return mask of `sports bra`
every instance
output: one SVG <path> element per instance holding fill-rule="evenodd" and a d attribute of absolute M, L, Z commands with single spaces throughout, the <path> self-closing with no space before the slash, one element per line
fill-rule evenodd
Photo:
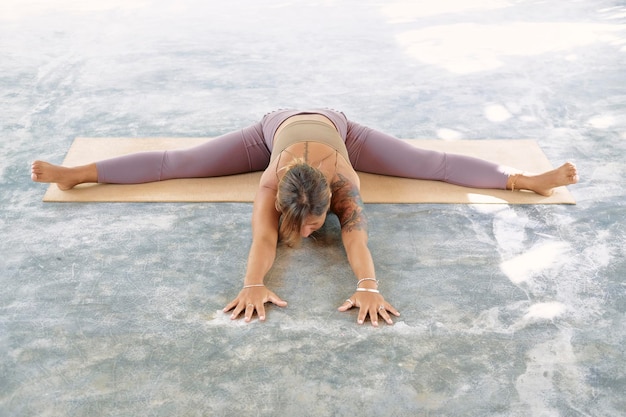
<path fill-rule="evenodd" d="M 343 139 L 335 127 L 318 120 L 296 120 L 282 127 L 278 133 L 274 138 L 272 151 L 270 161 L 274 160 L 287 148 L 296 143 L 309 142 L 322 143 L 334 149 L 349 162 L 348 152 Z"/>

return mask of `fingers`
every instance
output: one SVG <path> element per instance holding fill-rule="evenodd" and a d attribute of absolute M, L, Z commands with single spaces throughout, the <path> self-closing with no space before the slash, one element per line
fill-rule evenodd
<path fill-rule="evenodd" d="M 353 306 L 359 308 L 357 319 L 357 324 L 363 324 L 368 316 L 372 325 L 377 328 L 379 322 L 379 316 L 388 324 L 393 324 L 393 320 L 391 318 L 389 313 L 399 317 L 400 314 L 393 306 L 388 303 L 381 297 L 375 297 L 367 299 L 364 299 L 356 294 L 345 300 L 343 304 L 337 310 L 343 312 L 350 310 Z"/>
<path fill-rule="evenodd" d="M 257 308 L 257 312 L 259 319 L 259 321 L 265 321 L 265 308 L 264 304 L 262 304 Z"/>
<path fill-rule="evenodd" d="M 244 315 L 244 322 L 250 322 L 256 310 L 260 321 L 265 321 L 265 310 L 263 302 L 258 307 L 251 303 L 246 304 L 243 302 L 238 302 L 235 307 L 230 317 L 232 321 L 238 318 L 243 311 Z M 231 304 L 224 308 L 224 313 L 232 309 Z"/>
<path fill-rule="evenodd" d="M 387 324 L 392 325 L 393 321 L 389 313 L 390 313 L 397 317 L 401 315 L 394 307 L 389 304 L 385 303 L 377 306 L 373 304 L 366 307 L 361 305 L 357 319 L 357 324 L 363 324 L 368 315 L 371 323 L 373 327 L 378 327 L 378 317 L 380 316 Z"/>
<path fill-rule="evenodd" d="M 389 314 L 386 307 L 383 305 L 381 305 L 378 310 L 377 314 L 379 314 L 387 324 L 393 324 L 393 322 L 389 315 Z"/>
<path fill-rule="evenodd" d="M 276 305 L 280 307 L 286 307 L 288 303 L 285 301 L 279 298 L 279 297 L 272 293 L 268 298 L 267 302 L 268 301 L 271 302 Z"/>
<path fill-rule="evenodd" d="M 392 313 L 394 316 L 399 317 L 400 315 L 400 313 L 396 308 L 389 304 L 386 304 L 385 306 L 385 310 Z"/>
<path fill-rule="evenodd" d="M 265 302 L 270 302 L 280 307 L 287 307 L 287 302 L 283 300 L 270 291 L 265 298 L 259 297 L 251 297 L 240 294 L 237 298 L 230 302 L 223 310 L 224 314 L 232 309 L 232 313 L 230 317 L 233 320 L 238 319 L 243 312 L 244 322 L 250 322 L 256 310 L 256 312 L 260 321 L 264 321 L 266 318 Z"/>
<path fill-rule="evenodd" d="M 359 310 L 359 312 L 357 318 L 357 323 L 359 324 L 363 324 L 367 315 L 368 311 L 366 308 L 361 307 Z"/>
<path fill-rule="evenodd" d="M 373 327 L 378 327 L 378 317 L 379 311 L 374 304 L 367 308 L 361 307 L 357 319 L 357 323 L 362 325 L 369 314 L 370 321 Z M 385 310 L 380 310 L 383 311 Z"/>
<path fill-rule="evenodd" d="M 250 322 L 252 317 L 255 310 L 259 313 L 259 319 L 264 321 L 265 317 L 265 312 L 263 306 L 258 310 L 253 303 L 246 304 L 243 302 L 235 300 L 222 310 L 226 312 L 235 307 L 230 317 L 232 321 L 238 318 L 243 311 L 244 315 L 244 321 Z M 233 306 L 234 302 L 236 304 Z"/>
<path fill-rule="evenodd" d="M 255 305 L 251 303 L 248 303 L 245 308 L 244 321 L 249 322 L 251 322 L 250 321 L 255 310 Z"/>
<path fill-rule="evenodd" d="M 244 308 L 240 304 L 236 304 L 232 313 L 230 317 L 232 320 L 236 319 Z M 231 309 L 234 308 L 232 307 L 229 309 L 228 306 L 225 310 L 225 312 L 226 312 Z"/>
<path fill-rule="evenodd" d="M 376 327 L 378 326 L 378 318 L 379 314 L 389 324 L 393 324 L 393 322 L 389 316 L 385 308 L 382 304 L 378 310 L 374 306 L 368 307 L 360 307 L 358 316 L 357 321 L 359 324 L 363 324 L 367 316 L 369 315 L 372 325 Z M 343 312 L 348 310 L 356 306 L 356 303 L 351 300 L 352 299 L 348 299 L 337 309 Z"/>
<path fill-rule="evenodd" d="M 348 299 L 346 299 L 344 303 L 338 308 L 338 311 L 344 312 L 352 308 L 355 304 L 354 300 L 353 302 L 350 298 Z"/>
<path fill-rule="evenodd" d="M 225 313 L 229 311 L 235 307 L 238 303 L 238 300 L 236 299 L 232 301 L 228 304 L 228 305 L 224 307 L 223 312 Z"/>

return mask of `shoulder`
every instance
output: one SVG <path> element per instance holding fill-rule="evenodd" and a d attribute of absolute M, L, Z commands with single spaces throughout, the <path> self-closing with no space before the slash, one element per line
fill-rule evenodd
<path fill-rule="evenodd" d="M 272 234 L 278 230 L 280 214 L 276 207 L 276 190 L 270 187 L 265 186 L 261 184 L 258 188 L 254 198 L 253 206 L 252 221 L 253 236 L 257 236 L 258 233 L 265 234 Z"/>
<path fill-rule="evenodd" d="M 276 193 L 278 186 L 277 166 L 278 162 L 277 160 L 273 160 L 263 172 L 260 179 L 259 184 L 259 189 L 265 188 L 273 190 L 275 194 Z"/>
<path fill-rule="evenodd" d="M 253 207 L 255 212 L 258 210 L 271 212 L 272 210 L 276 211 L 275 204 L 276 204 L 277 184 L 277 179 L 274 172 L 266 169 L 262 175 L 255 195 Z"/>
<path fill-rule="evenodd" d="M 358 176 L 354 179 L 342 174 L 338 173 L 331 183 L 331 190 L 332 194 L 331 205 L 331 211 L 335 213 L 339 219 L 342 229 L 351 230 L 355 228 L 365 228 L 366 221 L 363 204 L 359 189 Z"/>

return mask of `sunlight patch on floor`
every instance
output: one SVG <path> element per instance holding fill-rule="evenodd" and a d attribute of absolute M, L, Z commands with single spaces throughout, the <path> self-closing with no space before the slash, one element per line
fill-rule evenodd
<path fill-rule="evenodd" d="M 52 2 L 44 0 L 3 0 L 0 3 L 0 20 L 18 20 L 30 16 L 38 15 L 53 11 L 57 12 L 64 11 L 79 13 L 92 12 L 100 12 L 110 10 L 123 10 L 144 8 L 148 6 L 148 0 L 119 0 L 97 1 L 59 0 Z"/>
<path fill-rule="evenodd" d="M 510 6 L 510 2 L 503 0 L 478 0 L 470 2 L 463 0 L 450 0 L 426 1 L 417 2 L 409 0 L 402 0 L 385 4 L 382 9 L 383 14 L 388 18 L 389 23 L 396 23 L 409 22 L 419 18 L 429 17 L 444 14 L 466 12 L 481 10 L 490 10 L 504 8 Z"/>
<path fill-rule="evenodd" d="M 526 252 L 502 263 L 501 268 L 502 272 L 510 279 L 513 284 L 518 285 L 530 281 L 533 276 L 556 265 L 562 264 L 567 256 L 567 252 L 570 248 L 565 242 L 551 242 L 550 243 L 540 244 L 532 248 Z"/>
<path fill-rule="evenodd" d="M 615 45 L 619 44 L 625 28 L 621 26 L 604 24 L 553 22 L 520 22 L 504 25 L 486 25 L 467 23 L 433 26 L 404 32 L 398 35 L 397 39 L 408 55 L 423 63 L 437 66 L 458 74 L 464 74 L 495 69 L 505 64 L 505 57 L 518 56 L 530 56 L 565 51 L 599 42 L 604 42 Z"/>

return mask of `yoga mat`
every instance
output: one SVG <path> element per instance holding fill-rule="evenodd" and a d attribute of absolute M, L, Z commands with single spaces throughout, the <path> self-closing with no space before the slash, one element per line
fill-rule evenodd
<path fill-rule="evenodd" d="M 262 173 L 254 173 L 212 178 L 170 180 L 145 184 L 122 185 L 110 184 L 82 184 L 69 191 L 62 191 L 54 184 L 50 185 L 42 200 L 49 202 L 252 202 Z M 476 189 L 457 186 L 437 181 L 417 180 L 361 173 L 361 194 L 365 203 L 458 203 L 462 204 L 485 203 L 529 204 L 575 204 L 575 200 L 565 187 L 558 187 L 551 197 L 545 197 L 529 192 Z M 553 168 L 535 140 L 464 140 L 452 141 L 411 139 L 406 142 L 418 147 L 474 156 L 530 172 L 542 172 Z M 173 149 L 191 147 L 206 141 L 211 138 L 75 138 L 63 163 L 64 166 L 75 166 L 130 153 L 142 151 Z"/>

